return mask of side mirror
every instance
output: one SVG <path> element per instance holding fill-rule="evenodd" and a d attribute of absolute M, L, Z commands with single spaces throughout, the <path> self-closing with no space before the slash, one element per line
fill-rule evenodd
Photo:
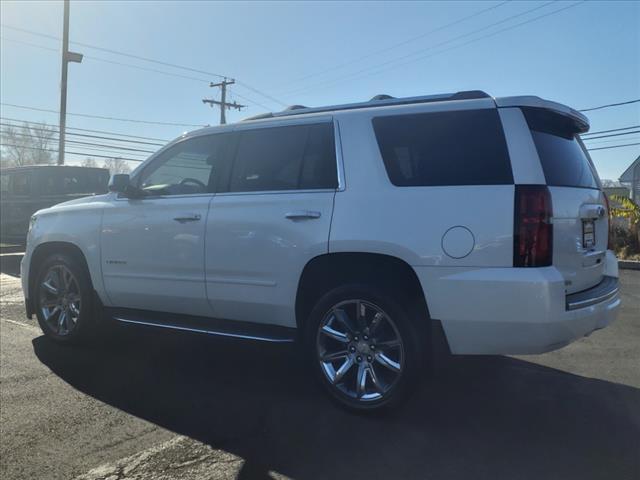
<path fill-rule="evenodd" d="M 130 176 L 127 174 L 114 174 L 111 178 L 108 186 L 110 191 L 119 193 L 126 197 L 131 198 L 139 198 L 144 196 L 144 192 L 131 184 L 130 180 Z"/>
<path fill-rule="evenodd" d="M 125 193 L 127 189 L 130 185 L 130 176 L 127 174 L 115 174 L 111 176 L 108 187 L 110 191 L 121 193 Z"/>

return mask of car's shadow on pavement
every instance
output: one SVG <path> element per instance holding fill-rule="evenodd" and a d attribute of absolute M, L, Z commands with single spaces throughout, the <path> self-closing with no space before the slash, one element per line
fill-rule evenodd
<path fill-rule="evenodd" d="M 456 357 L 447 364 L 441 374 L 397 410 L 382 416 L 364 416 L 346 412 L 332 403 L 307 376 L 292 348 L 215 339 L 187 334 L 122 328 L 112 332 L 108 339 L 88 347 L 63 347 L 40 336 L 32 341 L 37 356 L 52 371 L 75 388 L 99 400 L 165 428 L 242 457 L 245 461 L 238 478 L 268 478 L 271 470 L 296 479 L 381 478 L 539 479 L 596 478 L 611 479 L 638 478 L 640 467 L 640 389 L 571 374 L 508 357 Z"/>

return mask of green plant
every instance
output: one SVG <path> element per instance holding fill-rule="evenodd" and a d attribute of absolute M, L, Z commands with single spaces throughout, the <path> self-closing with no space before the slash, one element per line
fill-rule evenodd
<path fill-rule="evenodd" d="M 637 226 L 640 222 L 640 208 L 634 201 L 629 198 L 618 195 L 613 195 L 609 198 L 621 206 L 612 206 L 611 211 L 611 216 L 617 217 L 628 218 L 631 225 Z"/>
<path fill-rule="evenodd" d="M 617 195 L 613 195 L 609 198 L 612 200 L 611 217 L 626 218 L 629 222 L 629 228 L 625 233 L 618 228 L 614 228 L 614 237 L 617 249 L 619 248 L 624 257 L 628 256 L 629 254 L 640 253 L 640 207 L 632 200 L 626 197 Z M 617 245 L 621 239 L 623 240 L 621 245 Z M 624 234 L 628 232 L 628 236 Z"/>

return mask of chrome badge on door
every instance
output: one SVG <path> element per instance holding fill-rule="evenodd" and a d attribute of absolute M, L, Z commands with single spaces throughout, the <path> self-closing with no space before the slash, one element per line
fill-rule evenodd
<path fill-rule="evenodd" d="M 582 244 L 583 248 L 587 249 L 591 249 L 595 247 L 595 225 L 594 220 L 583 220 L 582 227 Z"/>

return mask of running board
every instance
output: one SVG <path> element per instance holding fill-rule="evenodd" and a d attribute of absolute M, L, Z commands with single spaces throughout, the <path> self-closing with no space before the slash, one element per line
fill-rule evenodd
<path fill-rule="evenodd" d="M 155 327 L 239 339 L 277 343 L 290 343 L 295 341 L 296 329 L 274 325 L 270 325 L 248 322 L 182 315 L 166 313 L 142 311 L 138 310 L 108 309 L 107 313 L 109 317 L 120 323 Z"/>

